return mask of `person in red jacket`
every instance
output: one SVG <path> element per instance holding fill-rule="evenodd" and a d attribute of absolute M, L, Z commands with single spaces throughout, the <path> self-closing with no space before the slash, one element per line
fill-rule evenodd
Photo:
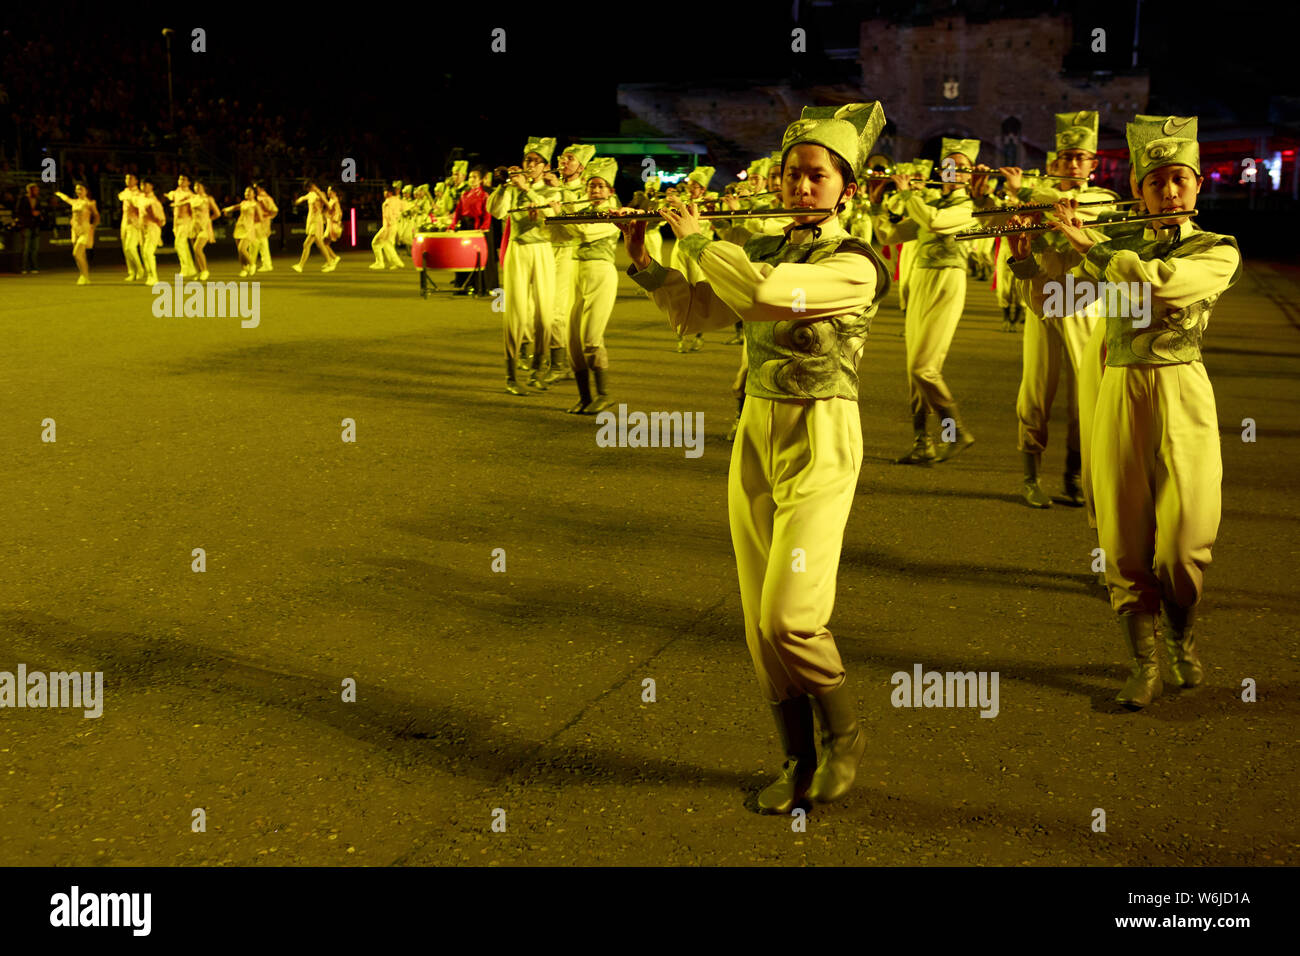
<path fill-rule="evenodd" d="M 488 232 L 491 226 L 491 216 L 487 210 L 488 193 L 482 186 L 484 167 L 476 167 L 468 173 L 468 187 L 457 201 L 452 213 L 451 230 L 466 229 Z M 457 295 L 466 295 L 470 293 L 470 273 L 458 272 L 455 279 L 458 286 Z"/>

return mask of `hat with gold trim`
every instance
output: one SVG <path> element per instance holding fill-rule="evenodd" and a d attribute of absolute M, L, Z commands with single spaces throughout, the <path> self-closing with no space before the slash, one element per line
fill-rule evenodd
<path fill-rule="evenodd" d="M 586 182 L 594 178 L 601 178 L 612 190 L 618 171 L 618 162 L 612 157 L 594 157 L 585 163 L 581 179 Z"/>
<path fill-rule="evenodd" d="M 530 137 L 525 146 L 523 151 L 524 155 L 530 153 L 536 153 L 544 158 L 545 162 L 550 163 L 553 156 L 556 144 L 556 139 L 552 137 Z"/>
<path fill-rule="evenodd" d="M 595 156 L 596 152 L 596 146 L 587 144 L 579 144 L 575 143 L 565 148 L 562 152 L 573 155 L 578 162 L 585 167 Z"/>
<path fill-rule="evenodd" d="M 840 156 L 849 166 L 855 177 L 860 174 L 885 123 L 884 111 L 879 101 L 846 104 L 838 107 L 804 107 L 798 120 L 788 126 L 782 139 L 782 161 L 792 147 L 806 142 L 820 145 Z"/>
<path fill-rule="evenodd" d="M 1055 140 L 1057 151 L 1068 149 L 1080 149 L 1095 153 L 1098 143 L 1099 114 L 1095 111 L 1076 111 L 1055 114 Z"/>
<path fill-rule="evenodd" d="M 1174 164 L 1190 166 L 1198 176 L 1201 172 L 1198 140 L 1198 117 L 1150 116 L 1139 114 L 1126 128 L 1132 171 L 1139 187 L 1147 174 L 1160 167 Z"/>
<path fill-rule="evenodd" d="M 978 139 L 961 139 L 942 137 L 940 156 L 941 160 L 957 153 L 965 155 L 972 165 L 976 163 L 981 144 Z"/>
<path fill-rule="evenodd" d="M 706 190 L 715 173 L 715 167 L 709 166 L 699 166 L 690 172 L 686 178 L 686 182 L 695 182 Z"/>

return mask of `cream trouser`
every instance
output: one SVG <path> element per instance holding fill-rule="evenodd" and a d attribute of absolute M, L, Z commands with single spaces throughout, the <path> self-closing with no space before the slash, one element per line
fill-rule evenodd
<path fill-rule="evenodd" d="M 190 277 L 196 273 L 189 242 L 192 236 L 193 228 L 193 219 L 182 219 L 173 223 L 174 246 L 177 254 L 179 271 L 184 277 Z"/>
<path fill-rule="evenodd" d="M 540 360 L 541 351 L 550 339 L 550 328 L 553 316 L 555 269 L 553 247 L 549 242 L 512 243 L 508 245 L 505 259 L 503 285 L 505 300 L 504 342 L 506 355 L 512 362 L 516 361 L 524 341 L 536 342 L 535 362 Z"/>
<path fill-rule="evenodd" d="M 145 268 L 141 258 L 140 248 L 142 240 L 140 228 L 123 222 L 120 229 L 121 241 L 129 277 L 134 278 L 142 278 L 145 274 Z"/>
<path fill-rule="evenodd" d="M 258 242 L 256 249 L 260 255 L 261 269 L 272 269 L 272 262 L 269 241 L 269 236 L 263 236 Z"/>
<path fill-rule="evenodd" d="M 1067 449 L 1081 450 L 1078 390 L 1076 380 L 1077 371 L 1097 319 L 1088 315 L 1072 315 L 1064 318 L 1040 317 L 1027 308 L 1022 347 L 1022 375 L 1016 407 L 1019 424 L 1019 451 L 1042 455 L 1047 446 L 1049 421 L 1052 406 L 1061 378 L 1065 377 L 1068 422 Z"/>
<path fill-rule="evenodd" d="M 376 263 L 387 268 L 402 267 L 402 261 L 396 253 L 392 230 L 380 230 L 372 241 L 372 250 L 375 256 Z M 256 252 L 256 245 L 253 250 Z"/>
<path fill-rule="evenodd" d="M 161 227 L 152 224 L 145 227 L 142 234 L 141 249 L 141 256 L 145 272 L 146 281 L 152 284 L 158 282 L 155 250 L 161 245 Z"/>
<path fill-rule="evenodd" d="M 996 257 L 996 297 L 1000 308 L 1012 307 L 1021 301 L 1020 289 L 1018 281 L 1010 269 L 1010 244 L 1004 237 L 998 240 L 998 249 Z"/>
<path fill-rule="evenodd" d="M 1201 361 L 1178 365 L 1106 367 L 1097 401 L 1092 448 L 1092 474 L 1100 544 L 1106 554 L 1106 572 L 1113 609 L 1120 614 L 1157 614 L 1162 598 L 1182 608 L 1194 607 L 1201 599 L 1204 568 L 1209 565 L 1220 519 L 1222 466 L 1216 405 L 1212 386 Z"/>
<path fill-rule="evenodd" d="M 942 375 L 942 369 L 965 304 L 966 274 L 963 268 L 914 268 L 910 279 L 909 304 L 905 324 L 905 336 L 910 407 L 914 420 L 919 420 L 927 410 L 941 417 L 957 404 Z"/>
<path fill-rule="evenodd" d="M 748 396 L 744 406 L 730 461 L 728 496 L 731 532 L 737 565 L 747 642 L 762 692 L 772 704 L 804 694 L 821 694 L 838 688 L 846 673 L 836 643 L 827 625 L 832 613 L 843 534 L 854 498 L 863 453 L 858 403 L 840 399 L 796 401 L 776 401 Z"/>
<path fill-rule="evenodd" d="M 553 251 L 555 262 L 554 310 L 550 348 L 567 348 L 569 343 L 569 332 L 570 316 L 574 306 L 575 288 L 577 268 L 574 256 L 576 250 L 575 246 L 554 246 Z"/>
<path fill-rule="evenodd" d="M 614 307 L 618 284 L 618 277 L 614 263 L 604 260 L 575 260 L 573 263 L 577 286 L 567 327 L 569 356 L 574 369 L 579 371 L 591 368 L 606 369 L 609 365 L 604 342 L 604 334 Z"/>
<path fill-rule="evenodd" d="M 1091 452 L 1096 404 L 1105 365 L 1105 345 L 1106 319 L 1090 315 L 1088 321 L 1092 322 L 1092 332 L 1085 344 L 1076 368 L 1081 462 L 1081 482 L 1089 526 L 1097 529 L 1096 511 L 1091 470 Z"/>
<path fill-rule="evenodd" d="M 915 241 L 903 242 L 899 247 L 898 289 L 900 310 L 906 312 L 910 287 L 910 280 L 915 261 L 915 251 L 916 245 Z"/>

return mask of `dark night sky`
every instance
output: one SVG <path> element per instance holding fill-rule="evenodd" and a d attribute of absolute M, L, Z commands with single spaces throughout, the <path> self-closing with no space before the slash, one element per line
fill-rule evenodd
<path fill-rule="evenodd" d="M 164 24 L 176 28 L 175 76 L 180 87 L 191 71 L 216 71 L 231 78 L 232 95 L 242 86 L 285 111 L 329 93 L 330 121 L 345 129 L 368 127 L 410 147 L 423 165 L 455 142 L 482 147 L 490 160 L 513 160 L 528 133 L 555 135 L 562 143 L 581 137 L 619 134 L 615 89 L 618 82 L 691 81 L 701 84 L 831 78 L 819 49 L 857 45 L 857 21 L 878 16 L 914 18 L 962 12 L 972 19 L 1071 11 L 1081 42 L 1096 25 L 1108 29 L 1112 68 L 1128 68 L 1134 17 L 1133 3 L 974 2 L 970 3 L 798 2 L 798 24 L 809 30 L 809 54 L 792 54 L 789 41 L 796 5 L 791 1 L 737 4 L 665 2 L 661 3 L 408 5 L 431 13 L 382 19 L 358 3 L 356 15 L 304 16 L 301 6 L 259 5 L 248 15 L 232 17 L 226 6 L 139 5 L 124 17 L 119 3 L 4 12 L 5 29 L 13 36 L 35 28 L 56 36 L 70 58 L 87 44 L 110 45 L 123 37 L 162 42 L 159 31 Z M 1290 49 L 1289 8 L 1281 5 L 1224 8 L 1211 14 L 1202 5 L 1148 2 L 1143 2 L 1138 64 L 1152 71 L 1152 111 L 1231 112 L 1244 122 L 1263 122 L 1271 94 L 1300 95 Z M 197 25 L 208 30 L 208 54 L 189 53 L 187 31 Z M 507 30 L 507 53 L 491 53 L 491 30 L 498 25 Z M 303 65 L 328 59 L 335 65 L 322 70 Z M 161 76 L 145 76 L 141 82 L 166 84 Z"/>

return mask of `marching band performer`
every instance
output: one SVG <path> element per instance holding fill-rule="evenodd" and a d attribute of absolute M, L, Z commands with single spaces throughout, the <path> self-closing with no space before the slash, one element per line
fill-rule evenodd
<path fill-rule="evenodd" d="M 278 214 L 278 207 L 273 198 L 261 183 L 255 183 L 255 195 L 260 207 L 260 217 L 257 224 L 257 234 L 258 240 L 257 251 L 260 258 L 260 269 L 264 272 L 273 271 L 273 266 L 269 241 L 273 221 Z"/>
<path fill-rule="evenodd" d="M 483 168 L 477 166 L 469 172 L 467 188 L 461 195 L 451 216 L 450 229 L 468 228 L 486 233 L 490 230 L 492 219 L 487 210 L 488 193 L 482 186 Z M 456 295 L 469 295 L 474 287 L 472 283 L 473 274 L 469 272 L 457 273 L 461 280 Z M 484 264 L 484 272 L 490 272 L 490 262 Z M 489 261 L 496 253 L 489 250 Z M 427 218 L 427 210 L 421 214 Z"/>
<path fill-rule="evenodd" d="M 507 369 L 506 391 L 513 395 L 527 395 L 516 383 L 516 369 L 527 326 L 532 326 L 536 350 L 529 386 L 542 389 L 546 387 L 539 374 L 542 350 L 550 337 L 550 323 L 553 312 L 555 271 L 553 250 L 545 221 L 550 214 L 550 208 L 511 212 L 518 206 L 547 206 L 559 197 L 558 191 L 542 183 L 542 175 L 554 151 L 556 139 L 549 137 L 529 138 L 524 148 L 522 167 L 510 167 L 508 182 L 501 185 L 489 196 L 488 211 L 497 219 L 509 218 L 510 232 L 504 265 L 504 287 L 505 302 L 504 341 Z"/>
<path fill-rule="evenodd" d="M 1105 364 L 1092 425 L 1091 466 L 1100 544 L 1104 551 L 1111 601 L 1132 660 L 1130 675 L 1115 700 L 1131 709 L 1143 708 L 1162 692 L 1156 652 L 1157 614 L 1175 680 L 1183 687 L 1196 687 L 1204 678 L 1192 630 L 1220 520 L 1222 467 L 1217 410 L 1213 390 L 1201 358 L 1201 341 L 1215 303 L 1241 276 L 1241 257 L 1234 237 L 1201 231 L 1186 214 L 1194 210 L 1202 182 L 1196 117 L 1140 116 L 1127 126 L 1133 192 L 1152 215 L 1168 214 L 1168 218 L 1146 223 L 1142 233 L 1096 238 L 1076 214 L 1078 200 L 1068 199 L 1058 205 L 1059 221 L 1053 225 L 1083 259 L 1073 272 L 1086 282 L 1124 283 L 1120 288 L 1139 290 L 1148 307 L 1142 318 L 1105 314 Z M 1018 261 L 1028 261 L 1029 245 L 1023 233 L 1015 238 L 1013 252 Z M 1036 312 L 1044 292 L 1046 273 L 1032 279 Z"/>
<path fill-rule="evenodd" d="M 900 311 L 906 316 L 910 280 L 916 261 L 916 251 L 919 246 L 917 242 L 904 242 L 898 246 L 898 294 Z M 898 163 L 895 171 L 923 181 L 928 180 L 933 170 L 933 160 L 914 159 L 909 163 Z M 908 196 L 895 192 L 884 199 L 884 206 L 890 215 L 891 222 L 902 220 L 904 213 L 904 203 Z M 921 186 L 928 200 L 940 197 L 939 191 L 927 186 Z M 885 246 L 891 243 L 880 243 Z"/>
<path fill-rule="evenodd" d="M 570 312 L 573 308 L 577 275 L 574 258 L 579 239 L 578 234 L 565 229 L 552 230 L 552 243 L 555 262 L 555 283 L 554 306 L 549 346 L 551 371 L 544 381 L 548 385 L 574 375 L 565 365 L 565 356 L 570 352 L 569 339 Z M 573 211 L 577 202 L 585 198 L 588 192 L 586 179 L 583 175 L 584 167 L 595 155 L 596 147 L 585 144 L 572 144 L 561 153 L 557 163 L 559 174 L 553 186 L 558 189 L 561 201 L 569 211 Z"/>
<path fill-rule="evenodd" d="M 568 349 L 579 397 L 578 402 L 566 411 L 572 414 L 594 414 L 610 407 L 614 402 L 608 396 L 606 376 L 609 363 L 604 343 L 604 334 L 615 303 L 618 284 L 615 257 L 620 228 L 612 223 L 553 225 L 553 232 L 563 240 L 565 230 L 581 241 L 573 250 L 575 292 L 568 329 Z M 581 176 L 587 187 L 588 211 L 613 209 L 613 186 L 619 169 L 615 158 L 587 158 Z M 594 378 L 596 395 L 593 399 L 588 377 Z M 557 202 L 551 206 L 560 215 L 564 208 Z"/>
<path fill-rule="evenodd" d="M 903 464 L 927 464 L 946 461 L 974 443 L 974 436 L 963 426 L 955 400 L 942 375 L 942 367 L 965 305 L 966 264 L 952 235 L 973 226 L 973 207 L 967 188 L 971 173 L 953 171 L 936 198 L 927 196 L 907 174 L 894 174 L 893 180 L 898 189 L 906 218 L 893 225 L 879 203 L 885 182 L 871 185 L 873 226 L 880 243 L 917 242 L 915 269 L 911 277 L 905 328 L 909 397 L 915 437 L 913 448 L 897 462 Z M 940 157 L 958 167 L 973 167 L 980 145 L 979 141 L 943 138 Z M 936 454 L 927 430 L 928 414 L 937 416 L 945 430 L 952 427 L 954 437 Z"/>
<path fill-rule="evenodd" d="M 166 222 L 165 208 L 155 194 L 152 180 L 144 179 L 141 184 L 142 195 L 136 200 L 140 211 L 141 235 L 141 256 L 145 271 L 145 282 L 151 286 L 157 283 L 156 251 L 161 243 L 161 230 Z"/>
<path fill-rule="evenodd" d="M 678 203 L 662 213 L 676 234 L 680 261 L 694 263 L 699 280 L 655 263 L 645 252 L 643 224 L 624 225 L 633 279 L 649 291 L 679 333 L 729 327 L 737 314 L 744 320 L 750 367 L 745 408 L 732 452 L 728 492 L 731 532 L 736 555 L 747 642 L 763 695 L 771 705 L 786 758 L 780 777 L 758 796 L 759 809 L 768 813 L 788 813 L 808 796 L 821 803 L 841 798 L 850 788 L 867 743 L 842 661 L 829 628 L 843 533 L 854 498 L 862 454 L 856 375 L 869 324 L 889 283 L 887 268 L 870 246 L 844 233 L 838 221 L 839 206 L 854 195 L 863 162 L 885 121 L 879 102 L 809 109 L 784 132 L 783 198 L 786 206 L 836 211 L 797 217 L 783 236 L 759 236 L 742 248 L 704 236 L 695 209 Z M 822 755 L 818 763 L 813 723 L 814 707 L 822 725 Z M 805 294 L 805 312 L 791 313 L 796 288 Z M 791 554 L 806 551 L 807 567 L 791 562 Z"/>
<path fill-rule="evenodd" d="M 211 221 L 214 214 L 219 218 L 222 214 L 214 199 L 206 191 L 205 185 L 197 180 L 193 185 L 193 195 L 190 201 L 194 228 L 194 256 L 200 282 L 209 279 L 209 272 L 204 251 L 205 246 L 216 240 Z"/>
<path fill-rule="evenodd" d="M 141 258 L 140 246 L 142 241 L 140 221 L 140 208 L 139 203 L 143 195 L 137 184 L 137 176 L 128 173 L 125 177 L 125 187 L 116 195 L 122 206 L 122 215 L 120 227 L 120 237 L 128 274 L 125 281 L 134 281 L 145 277 L 145 268 Z"/>
<path fill-rule="evenodd" d="M 686 191 L 689 202 L 698 202 L 704 199 L 716 199 L 718 194 L 708 192 L 707 188 L 715 173 L 715 167 L 701 166 L 692 170 L 688 175 L 686 181 Z M 678 249 L 679 244 L 675 243 L 670 258 L 669 268 L 682 273 L 693 283 L 700 281 L 701 275 L 698 267 L 693 260 L 683 256 Z M 708 239 L 714 238 L 714 230 L 706 219 L 700 223 L 701 234 Z M 689 350 L 693 352 L 702 350 L 702 332 L 697 332 Z M 682 353 L 687 351 L 684 334 L 678 331 L 677 352 Z"/>
<path fill-rule="evenodd" d="M 1084 448 L 1090 437 L 1093 400 L 1084 412 L 1077 383 L 1080 374 L 1090 382 L 1100 377 L 1082 367 L 1089 360 L 1086 347 L 1097 322 L 1097 309 L 1059 309 L 1060 297 L 1052 310 L 1063 314 L 1040 316 L 1031 308 L 1024 326 L 1022 377 L 1017 399 L 1018 443 L 1024 466 L 1023 497 L 1032 508 L 1047 509 L 1052 501 L 1039 484 L 1040 461 L 1046 448 L 1051 407 L 1062 376 L 1067 394 L 1066 462 L 1063 481 L 1065 500 L 1078 507 L 1084 504 L 1085 489 L 1081 477 Z M 1114 192 L 1086 184 L 1095 167 L 1099 117 L 1093 110 L 1056 114 L 1056 153 L 1047 170 L 1054 177 L 1032 186 L 1020 186 L 1020 169 L 1003 168 L 1007 187 L 1021 201 L 1035 204 L 1070 199 L 1093 203 L 1120 199 Z M 1054 257 L 1044 270 L 1059 275 L 1076 265 L 1078 257 L 1062 234 L 1053 231 L 1041 234 L 1030 243 L 1036 257 Z M 1080 216 L 1089 219 L 1114 212 L 1113 205 L 1091 206 Z"/>
<path fill-rule="evenodd" d="M 84 184 L 78 183 L 75 187 L 76 198 L 70 197 L 59 191 L 54 192 L 56 196 L 71 207 L 71 240 L 73 244 L 72 255 L 79 271 L 78 285 L 90 285 L 87 250 L 93 249 L 95 228 L 99 223 L 100 217 L 95 200 L 91 199 L 88 189 Z"/>

